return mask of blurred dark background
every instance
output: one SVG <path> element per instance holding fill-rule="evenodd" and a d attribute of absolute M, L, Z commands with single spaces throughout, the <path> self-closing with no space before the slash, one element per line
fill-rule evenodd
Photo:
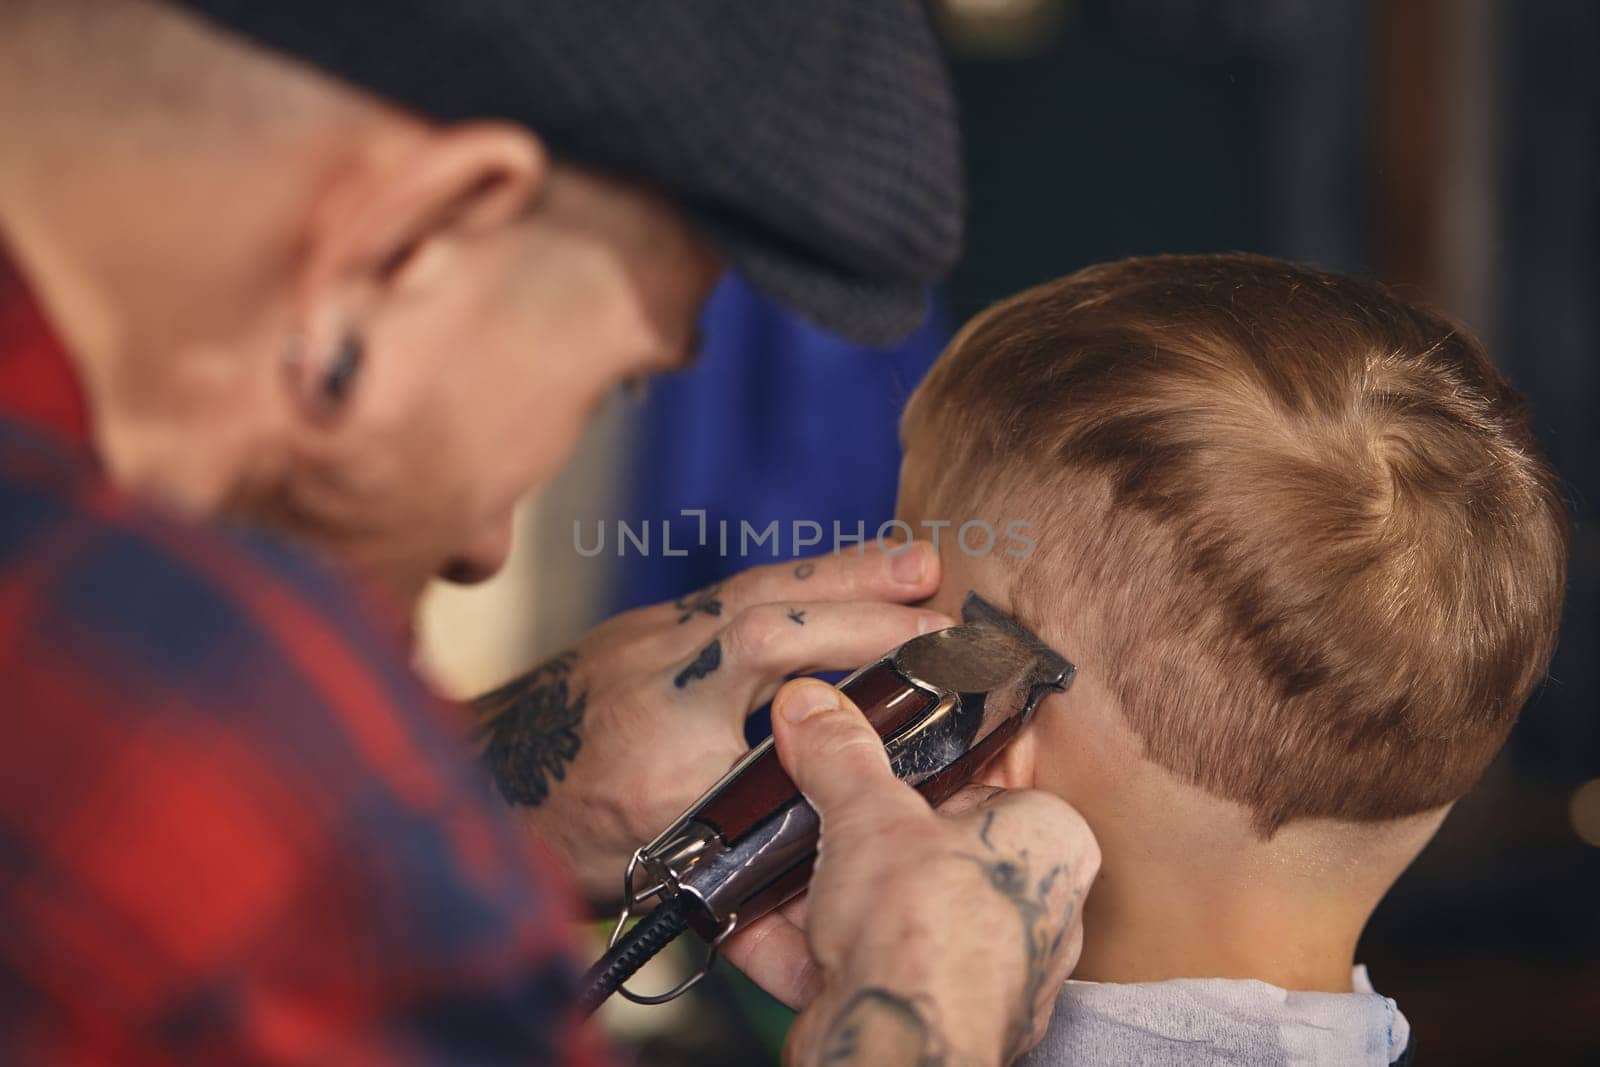
<path fill-rule="evenodd" d="M 970 194 L 969 251 L 922 335 L 900 349 L 870 357 L 783 316 L 734 280 L 719 293 L 707 321 L 708 354 L 697 370 L 655 392 L 647 406 L 631 513 L 641 519 L 706 507 L 712 519 L 867 521 L 869 531 L 891 513 L 896 462 L 893 415 L 952 328 L 996 298 L 1093 262 L 1139 253 L 1248 249 L 1382 278 L 1451 313 L 1484 335 L 1502 370 L 1530 397 L 1536 428 L 1567 486 L 1573 519 L 1570 587 L 1562 639 L 1548 682 L 1527 709 L 1499 762 L 1378 910 L 1359 951 L 1379 990 L 1396 999 L 1413 1023 L 1423 1063 L 1600 1062 L 1600 659 L 1595 502 L 1600 493 L 1600 442 L 1589 426 L 1600 395 L 1600 4 L 1571 0 L 948 0 L 936 6 L 963 112 Z M 774 1061 L 788 1015 L 723 969 L 688 1003 L 669 1009 L 610 1012 L 608 1021 L 645 1063 Z M 623 561 L 616 606 L 656 601 L 749 564 L 702 551 L 684 559 Z"/>

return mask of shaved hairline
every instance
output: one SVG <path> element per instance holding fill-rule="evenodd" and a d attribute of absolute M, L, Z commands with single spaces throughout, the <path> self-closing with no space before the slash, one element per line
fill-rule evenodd
<path fill-rule="evenodd" d="M 0 94 L 21 98 L 22 107 L 48 106 L 53 120 L 93 119 L 98 131 L 122 130 L 140 137 L 146 147 L 252 141 L 377 115 L 390 109 L 377 99 L 306 64 L 257 45 L 170 4 L 151 0 L 6 0 L 0 4 L 0 69 Z M 163 130 L 175 134 L 177 141 L 161 137 Z"/>

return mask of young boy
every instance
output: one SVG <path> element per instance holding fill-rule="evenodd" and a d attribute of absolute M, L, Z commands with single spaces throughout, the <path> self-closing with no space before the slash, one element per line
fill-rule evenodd
<path fill-rule="evenodd" d="M 995 785 L 1049 789 L 1077 806 L 1100 838 L 1104 867 L 1085 907 L 1085 951 L 1032 1063 L 1390 1063 L 1409 1059 L 1409 1026 L 1392 1001 L 1374 993 L 1352 955 L 1372 909 L 1490 762 L 1550 659 L 1562 599 L 1567 528 L 1554 477 L 1530 436 L 1523 404 L 1463 329 L 1372 284 L 1255 256 L 1139 258 L 1092 268 L 1016 296 L 978 317 L 953 342 L 907 408 L 900 519 L 953 522 L 940 544 L 946 579 L 936 606 L 953 612 L 968 588 L 1011 610 L 1080 666 L 1071 692 L 1050 698 L 988 776 Z M 1028 522 L 1035 547 L 1026 556 L 969 554 L 949 535 L 967 519 Z"/>

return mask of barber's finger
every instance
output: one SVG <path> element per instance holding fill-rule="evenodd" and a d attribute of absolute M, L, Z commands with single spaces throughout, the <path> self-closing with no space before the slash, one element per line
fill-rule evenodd
<path fill-rule="evenodd" d="M 1100 870 L 1101 855 L 1097 839 L 1080 812 L 1061 797 L 1036 789 L 1000 790 L 978 804 L 983 816 L 975 813 L 968 817 L 981 821 L 980 835 L 988 845 L 1022 849 L 1049 850 L 1062 864 L 1069 877 L 1054 882 L 1063 891 L 1070 889 L 1086 894 Z"/>
<path fill-rule="evenodd" d="M 737 611 L 754 605 L 782 600 L 838 601 L 863 600 L 907 603 L 923 599 L 937 591 L 940 579 L 939 557 L 928 543 L 914 542 L 890 548 L 872 544 L 859 551 L 848 549 L 837 553 L 758 567 L 735 576 L 722 585 L 719 596 L 726 611 Z"/>
<path fill-rule="evenodd" d="M 779 908 L 778 913 L 798 928 L 805 929 L 809 908 L 810 895 L 809 890 L 791 899 Z"/>
<path fill-rule="evenodd" d="M 782 602 L 759 605 L 742 611 L 727 626 L 669 667 L 672 688 L 694 699 L 696 705 L 741 724 L 752 708 L 771 698 L 780 683 L 788 676 L 832 669 L 850 669 L 871 661 L 918 635 L 954 625 L 954 620 L 933 610 L 880 603 Z"/>
<path fill-rule="evenodd" d="M 779 682 L 787 676 L 824 670 L 854 668 L 919 635 L 955 625 L 955 621 L 936 611 L 889 604 L 861 602 L 785 602 L 758 605 L 740 612 L 713 640 L 717 648 L 708 656 L 717 660 L 717 685 L 723 689 L 732 688 L 748 699 L 769 697 Z M 748 710 L 749 703 L 726 702 L 737 714 Z M 673 684 L 681 689 L 699 672 L 690 669 L 684 685 Z M 696 659 L 707 655 L 697 650 Z"/>
<path fill-rule="evenodd" d="M 942 815 L 949 817 L 956 817 L 967 814 L 993 802 L 1007 791 L 999 787 L 981 784 L 970 784 L 963 787 L 940 804 L 936 810 Z"/>
<path fill-rule="evenodd" d="M 822 974 L 809 949 L 803 929 L 783 914 L 773 913 L 758 919 L 729 939 L 721 948 L 722 955 L 770 994 L 795 1011 L 802 1009 L 815 997 L 822 985 Z"/>
<path fill-rule="evenodd" d="M 915 791 L 893 775 L 883 743 L 859 709 L 840 690 L 815 679 L 800 679 L 784 685 L 774 698 L 772 719 L 775 743 L 783 768 L 821 816 L 825 838 L 831 824 L 860 812 L 885 817 L 929 810 Z"/>

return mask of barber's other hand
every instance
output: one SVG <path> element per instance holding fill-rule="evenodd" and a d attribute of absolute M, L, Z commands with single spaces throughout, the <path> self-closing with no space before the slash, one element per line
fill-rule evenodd
<path fill-rule="evenodd" d="M 806 1005 L 791 1032 L 785 1061 L 799 1064 L 1006 1063 L 1043 1036 L 1059 987 L 1075 965 L 1082 947 L 1081 904 L 1099 868 L 1099 848 L 1081 816 L 1061 799 L 1040 792 L 970 789 L 953 807 L 961 814 L 935 813 L 914 790 L 891 774 L 883 746 L 861 713 L 837 690 L 813 679 L 786 685 L 774 703 L 774 733 L 784 767 L 821 816 L 819 858 L 805 907 L 804 934 L 781 914 L 768 915 L 729 944 L 729 957 L 783 998 Z"/>
<path fill-rule="evenodd" d="M 939 559 L 928 544 L 914 544 L 894 556 L 879 547 L 760 567 L 676 601 L 631 611 L 607 621 L 567 651 L 475 702 L 483 754 L 496 786 L 533 833 L 562 856 L 591 900 L 613 900 L 620 892 L 623 870 L 636 847 L 651 839 L 745 753 L 744 720 L 792 674 L 858 667 L 920 633 L 953 625 L 945 615 L 907 605 L 930 596 L 939 586 Z"/>

